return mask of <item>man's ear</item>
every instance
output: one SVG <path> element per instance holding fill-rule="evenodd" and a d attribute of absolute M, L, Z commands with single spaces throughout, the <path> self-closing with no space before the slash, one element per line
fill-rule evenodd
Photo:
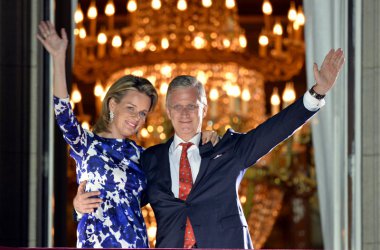
<path fill-rule="evenodd" d="M 171 119 L 171 114 L 168 106 L 166 104 L 166 112 L 169 119 L 170 121 Z"/>

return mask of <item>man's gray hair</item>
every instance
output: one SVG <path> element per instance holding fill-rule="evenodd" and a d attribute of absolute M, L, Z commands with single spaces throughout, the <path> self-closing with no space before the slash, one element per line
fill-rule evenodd
<path fill-rule="evenodd" d="M 168 105 L 169 98 L 172 93 L 175 89 L 193 87 L 197 89 L 198 93 L 198 98 L 201 103 L 205 105 L 207 105 L 207 99 L 205 90 L 203 84 L 194 77 L 186 75 L 181 75 L 176 77 L 169 83 L 169 85 L 166 97 L 166 105 Z"/>

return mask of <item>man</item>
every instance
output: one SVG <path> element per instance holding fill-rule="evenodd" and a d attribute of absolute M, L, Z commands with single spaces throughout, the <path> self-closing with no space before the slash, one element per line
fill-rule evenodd
<path fill-rule="evenodd" d="M 251 241 L 247 224 L 238 196 L 238 188 L 247 168 L 253 165 L 276 145 L 288 137 L 316 113 L 324 104 L 324 96 L 332 87 L 344 62 L 344 57 L 342 49 L 329 51 L 319 71 L 318 66 L 314 64 L 314 74 L 316 83 L 304 96 L 288 107 L 256 128 L 244 134 L 237 133 L 229 129 L 218 144 L 214 148 L 209 144 L 200 146 L 200 133 L 203 119 L 207 111 L 207 100 L 203 85 L 192 76 L 178 76 L 170 83 L 166 99 L 167 114 L 175 130 L 175 135 L 165 143 L 157 145 L 147 149 L 142 156 L 141 162 L 148 179 L 148 185 L 147 198 L 154 211 L 157 222 L 157 236 L 156 247 L 163 248 L 253 248 Z M 74 203 L 76 210 L 83 212 L 81 208 L 86 202 L 82 200 Z"/>

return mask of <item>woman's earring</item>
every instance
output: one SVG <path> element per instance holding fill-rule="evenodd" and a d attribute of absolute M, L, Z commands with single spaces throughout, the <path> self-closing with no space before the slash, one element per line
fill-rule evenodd
<path fill-rule="evenodd" d="M 110 122 L 112 122 L 114 118 L 114 114 L 111 110 L 109 113 L 109 118 Z"/>

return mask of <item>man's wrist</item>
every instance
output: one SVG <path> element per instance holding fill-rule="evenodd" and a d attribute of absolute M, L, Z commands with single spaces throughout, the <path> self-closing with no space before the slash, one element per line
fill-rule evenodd
<path fill-rule="evenodd" d="M 83 214 L 78 212 L 77 212 L 75 208 L 73 210 L 73 218 L 75 222 L 80 222 L 81 218 L 82 220 Z"/>
<path fill-rule="evenodd" d="M 318 91 L 318 88 L 317 90 L 315 89 L 317 86 L 318 85 L 314 85 L 314 86 L 310 88 L 308 92 L 310 93 L 310 95 L 319 100 L 322 100 L 325 96 L 325 94 L 321 94 L 325 92 L 322 92 Z"/>

